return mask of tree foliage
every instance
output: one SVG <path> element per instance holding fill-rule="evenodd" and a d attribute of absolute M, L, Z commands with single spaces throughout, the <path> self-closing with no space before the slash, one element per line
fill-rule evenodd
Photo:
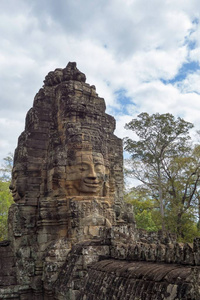
<path fill-rule="evenodd" d="M 10 206 L 13 202 L 11 193 L 10 192 L 9 188 L 11 177 L 12 164 L 13 160 L 13 156 L 10 152 L 6 158 L 4 158 L 4 162 L 1 168 L 0 169 L 1 176 L 0 177 L 0 240 L 4 240 L 7 238 L 8 228 L 7 223 L 8 215 L 8 211 Z"/>
<path fill-rule="evenodd" d="M 160 217 L 159 210 L 159 206 L 157 200 L 152 198 L 150 195 L 150 190 L 142 186 L 137 186 L 139 187 L 133 187 L 130 192 L 128 192 L 125 196 L 125 201 L 126 201 L 132 204 L 134 208 L 135 220 L 138 227 L 144 229 L 148 231 L 156 231 L 160 229 L 161 229 Z"/>
<path fill-rule="evenodd" d="M 9 190 L 9 184 L 11 183 L 4 181 L 0 181 L 0 240 L 4 240 L 7 238 L 8 228 L 7 223 L 8 215 L 8 211 L 11 204 L 13 203 L 12 196 Z"/>
<path fill-rule="evenodd" d="M 169 114 L 154 114 L 150 116 L 146 113 L 141 113 L 137 119 L 133 119 L 130 123 L 126 124 L 126 128 L 134 131 L 138 137 L 137 141 L 127 138 L 125 140 L 125 150 L 131 154 L 131 158 L 128 163 L 128 173 L 143 183 L 144 187 L 148 189 L 150 199 L 154 199 L 159 206 L 162 229 L 168 229 L 177 234 L 180 239 L 184 240 L 187 234 L 187 230 L 195 221 L 198 204 L 199 195 L 198 194 L 200 178 L 200 145 L 193 146 L 190 141 L 189 131 L 194 125 L 179 118 L 175 119 L 173 115 Z M 199 233 L 196 231 L 192 230 L 195 235 Z M 158 206 L 156 211 L 158 213 Z"/>

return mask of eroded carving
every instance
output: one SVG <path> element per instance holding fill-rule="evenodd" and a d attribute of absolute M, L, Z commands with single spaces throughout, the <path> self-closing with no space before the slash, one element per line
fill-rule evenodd
<path fill-rule="evenodd" d="M 77 69 L 76 64 L 75 62 L 70 62 L 67 68 L 63 69 L 58 68 L 54 71 L 49 72 L 47 76 L 45 77 L 44 84 L 47 86 L 51 86 L 56 85 L 62 82 L 63 81 L 75 80 L 76 81 L 84 82 L 86 81 L 86 77 L 85 74 L 84 74 Z"/>
<path fill-rule="evenodd" d="M 104 99 L 99 97 L 94 86 L 87 85 L 85 75 L 77 69 L 76 63 L 70 63 L 63 69 L 57 69 L 45 76 L 44 85 L 35 96 L 33 106 L 27 113 L 25 128 L 24 132 L 20 135 L 15 153 L 12 180 L 10 187 L 15 203 L 10 209 L 9 218 L 9 234 L 13 251 L 13 256 L 16 261 L 16 281 L 18 285 L 16 290 L 21 300 L 21 294 L 27 294 L 26 300 L 41 296 L 37 299 L 53 299 L 55 279 L 59 276 L 63 264 L 68 265 L 68 259 L 72 265 L 74 253 L 70 254 L 72 247 L 79 243 L 97 239 L 101 241 L 110 241 L 109 234 L 113 225 L 117 225 L 118 219 L 123 223 L 122 217 L 125 206 L 123 202 L 123 176 L 122 141 L 113 134 L 115 127 L 115 119 L 104 112 L 106 108 Z M 97 261 L 99 248 L 109 250 L 107 245 L 97 246 L 94 254 L 92 247 L 89 255 L 86 248 L 84 262 L 75 249 L 75 258 L 79 262 L 81 272 L 91 262 L 91 258 Z M 63 250 L 67 242 L 69 255 Z M 50 245 L 54 245 L 50 252 L 48 250 Z M 119 212 L 116 219 L 116 206 Z M 71 273 L 70 266 L 67 272 Z M 104 254 L 103 249 L 99 253 Z M 7 298 L 11 298 L 9 292 Z"/>
<path fill-rule="evenodd" d="M 25 166 L 22 164 L 16 164 L 13 169 L 12 172 L 12 180 L 10 185 L 10 189 L 12 193 L 13 199 L 16 202 L 23 201 L 25 195 L 27 184 L 27 177 L 25 171 Z"/>
<path fill-rule="evenodd" d="M 74 155 L 70 157 L 68 161 L 68 165 L 66 167 L 66 191 L 67 195 L 72 195 L 76 196 L 87 195 L 106 196 L 107 189 L 106 185 L 108 178 L 108 174 L 106 174 L 106 170 L 103 157 L 101 153 L 94 152 L 91 150 L 81 150 L 79 151 L 74 151 Z"/>

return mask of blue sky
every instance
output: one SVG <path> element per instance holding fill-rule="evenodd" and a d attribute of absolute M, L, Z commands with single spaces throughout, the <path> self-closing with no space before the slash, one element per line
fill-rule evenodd
<path fill-rule="evenodd" d="M 35 94 L 42 87 L 44 78 L 48 72 L 58 68 L 64 68 L 69 61 L 76 61 L 79 69 L 86 74 L 88 84 L 95 85 L 99 95 L 105 99 L 107 107 L 107 112 L 115 117 L 117 122 L 116 134 L 121 138 L 130 134 L 124 128 L 124 124 L 142 112 L 155 113 L 171 113 L 193 123 L 196 129 L 200 129 L 200 0 L 89 0 L 36 0 L 32 1 L 22 0 L 1 0 L 0 7 L 0 98 L 1 103 L 0 116 L 0 162 L 9 152 L 13 152 L 17 144 L 17 138 L 23 130 L 27 111 L 31 108 Z"/>

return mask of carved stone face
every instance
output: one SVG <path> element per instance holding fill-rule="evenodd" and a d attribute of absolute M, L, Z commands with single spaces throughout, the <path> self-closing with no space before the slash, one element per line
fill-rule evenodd
<path fill-rule="evenodd" d="M 66 170 L 67 176 L 67 186 L 71 188 L 70 195 L 95 195 L 102 196 L 103 192 L 103 187 L 105 179 L 105 169 L 103 156 L 99 153 L 95 153 L 91 151 L 86 151 L 78 151 L 75 153 L 75 157 L 74 161 L 72 161 L 70 166 L 67 166 Z"/>
<path fill-rule="evenodd" d="M 14 167 L 13 170 L 12 175 L 12 179 L 9 189 L 10 187 L 11 193 L 12 191 L 13 200 L 16 202 L 20 200 L 25 196 L 26 186 L 26 182 L 27 180 L 25 175 L 22 169 L 20 168 Z"/>

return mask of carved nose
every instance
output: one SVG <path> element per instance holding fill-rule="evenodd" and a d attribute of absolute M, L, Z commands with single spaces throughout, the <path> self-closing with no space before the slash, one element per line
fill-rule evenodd
<path fill-rule="evenodd" d="M 87 177 L 91 179 L 96 179 L 97 177 L 94 167 L 91 167 L 90 169 Z"/>

